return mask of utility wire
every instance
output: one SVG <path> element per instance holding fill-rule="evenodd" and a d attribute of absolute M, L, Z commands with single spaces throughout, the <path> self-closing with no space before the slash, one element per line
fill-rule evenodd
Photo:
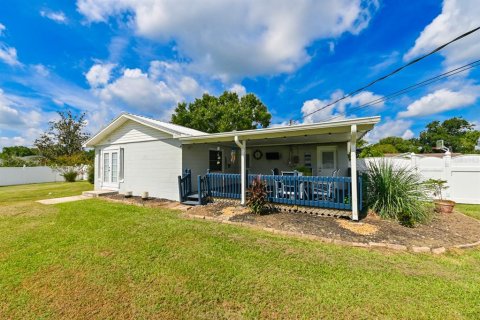
<path fill-rule="evenodd" d="M 477 32 L 480 28 L 480 26 L 471 30 L 436 48 L 428 53 L 413 60 L 404 65 L 381 77 L 373 81 L 362 87 L 357 89 L 326 105 L 305 115 L 303 115 L 301 119 L 303 119 L 309 116 L 341 101 L 362 91 L 381 81 L 385 80 L 387 78 L 416 63 L 430 56 L 446 47 L 451 44 L 473 33 Z"/>
<path fill-rule="evenodd" d="M 447 78 L 462 72 L 464 72 L 474 68 L 480 65 L 480 59 L 470 63 L 454 69 L 450 70 L 446 72 L 425 80 L 402 89 L 391 93 L 382 97 L 372 100 L 363 104 L 349 109 L 351 111 L 366 108 L 386 101 L 398 96 L 409 92 Z M 342 114 L 321 121 L 323 122 L 330 121 L 337 118 L 345 116 Z"/>

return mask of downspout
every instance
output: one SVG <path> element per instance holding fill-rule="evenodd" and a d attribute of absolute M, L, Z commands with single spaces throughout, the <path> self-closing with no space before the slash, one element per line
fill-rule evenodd
<path fill-rule="evenodd" d="M 246 141 L 244 141 L 240 142 L 239 137 L 235 135 L 234 140 L 235 144 L 240 148 L 241 152 L 241 203 L 243 206 L 246 202 L 246 150 Z"/>

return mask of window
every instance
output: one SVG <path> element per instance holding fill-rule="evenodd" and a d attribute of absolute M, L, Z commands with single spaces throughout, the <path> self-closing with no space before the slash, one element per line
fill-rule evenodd
<path fill-rule="evenodd" d="M 111 170 L 111 182 L 117 182 L 118 174 L 118 153 L 116 152 L 112 152 L 111 155 L 112 159 Z"/>
<path fill-rule="evenodd" d="M 98 153 L 97 166 L 97 178 L 101 179 L 101 164 L 102 162 L 100 149 Z"/>
<path fill-rule="evenodd" d="M 119 177 L 120 181 L 123 181 L 124 179 L 124 148 L 120 148 L 120 156 L 119 173 Z"/>
<path fill-rule="evenodd" d="M 105 153 L 104 156 L 104 161 L 103 172 L 104 170 L 103 177 L 103 181 L 105 182 L 109 182 L 110 174 L 110 166 L 109 153 Z"/>
<path fill-rule="evenodd" d="M 222 151 L 216 150 L 210 150 L 209 153 L 209 170 L 213 172 L 216 171 L 222 171 L 222 161 L 223 157 L 222 155 Z"/>

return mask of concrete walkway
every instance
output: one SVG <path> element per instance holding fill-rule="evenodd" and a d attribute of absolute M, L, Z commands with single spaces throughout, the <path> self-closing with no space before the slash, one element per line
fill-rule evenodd
<path fill-rule="evenodd" d="M 68 197 L 56 198 L 41 200 L 36 201 L 36 202 L 47 205 L 51 205 L 56 204 L 70 202 L 83 200 L 90 199 L 92 198 L 87 196 L 81 195 L 77 195 L 79 196 L 72 196 Z"/>

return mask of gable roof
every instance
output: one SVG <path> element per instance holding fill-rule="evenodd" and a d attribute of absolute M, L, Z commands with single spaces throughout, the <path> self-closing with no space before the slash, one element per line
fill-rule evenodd
<path fill-rule="evenodd" d="M 139 123 L 146 126 L 163 132 L 169 134 L 174 138 L 197 135 L 204 135 L 207 133 L 179 125 L 174 124 L 165 122 L 142 116 L 132 114 L 128 113 L 123 113 L 116 118 L 108 125 L 93 136 L 83 145 L 86 147 L 90 147 L 94 146 L 106 138 L 110 134 L 117 129 L 122 125 L 129 120 Z"/>

